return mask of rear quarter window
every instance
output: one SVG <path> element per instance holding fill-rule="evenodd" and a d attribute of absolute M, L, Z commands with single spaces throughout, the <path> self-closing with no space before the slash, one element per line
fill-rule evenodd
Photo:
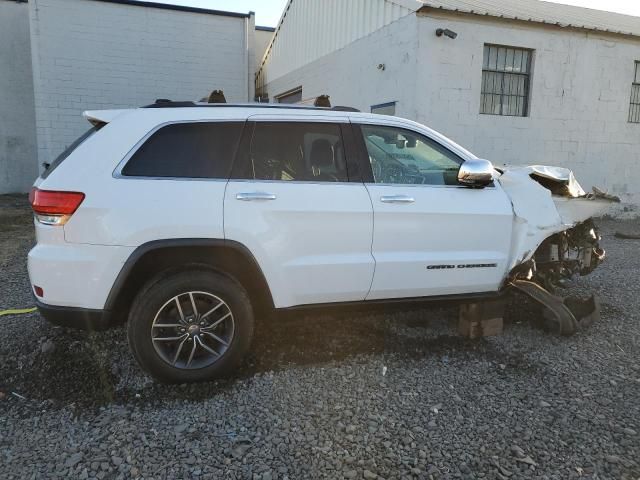
<path fill-rule="evenodd" d="M 162 127 L 150 136 L 137 150 L 122 169 L 121 174 L 128 177 L 185 178 L 210 178 L 227 179 L 229 175 L 242 130 L 244 122 L 198 122 L 173 124 Z"/>
<path fill-rule="evenodd" d="M 72 143 L 59 155 L 52 162 L 48 164 L 42 164 L 46 168 L 41 175 L 41 179 L 46 179 L 51 173 L 83 143 L 87 140 L 99 130 L 105 124 L 101 124 L 93 127 L 87 131 Z"/>

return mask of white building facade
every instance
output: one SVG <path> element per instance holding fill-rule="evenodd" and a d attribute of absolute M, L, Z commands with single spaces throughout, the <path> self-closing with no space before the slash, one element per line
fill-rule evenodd
<path fill-rule="evenodd" d="M 356 0 L 352 2 L 305 0 L 290 0 L 257 74 L 257 94 L 282 102 L 293 92 L 302 99 L 329 94 L 333 105 L 348 105 L 367 111 L 393 114 L 422 122 L 462 144 L 478 155 L 499 164 L 551 164 L 572 168 L 585 188 L 595 185 L 621 197 L 630 208 L 640 205 L 640 18 L 530 0 L 445 0 L 420 2 L 409 0 Z M 316 23 L 329 26 L 324 33 L 313 29 Z M 332 30 L 341 31 L 337 38 L 332 35 Z M 324 8 L 313 10 L 320 2 Z"/>
<path fill-rule="evenodd" d="M 38 173 L 36 141 L 34 97 L 30 41 L 28 7 L 26 3 L 0 0 L 0 193 L 22 192 L 27 190 Z"/>
<path fill-rule="evenodd" d="M 26 192 L 37 176 L 40 163 L 51 161 L 90 126 L 81 116 L 84 110 L 136 107 L 152 103 L 159 98 L 179 100 L 197 100 L 208 95 L 213 89 L 222 89 L 228 101 L 243 102 L 253 100 L 257 59 L 261 58 L 272 31 L 262 27 L 257 33 L 253 11 L 245 14 L 128 0 L 31 0 L 19 3 L 13 0 L 0 0 L 0 87 L 0 193 Z"/>

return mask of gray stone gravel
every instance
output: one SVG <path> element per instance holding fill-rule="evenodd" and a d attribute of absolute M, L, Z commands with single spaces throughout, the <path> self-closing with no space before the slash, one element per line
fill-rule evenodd
<path fill-rule="evenodd" d="M 538 316 L 521 296 L 514 299 L 503 336 L 471 341 L 458 338 L 450 325 L 456 310 L 429 308 L 399 311 L 288 316 L 262 320 L 252 355 L 233 378 L 201 385 L 158 386 L 140 372 L 128 352 L 123 328 L 94 335 L 52 327 L 35 314 L 0 318 L 0 479 L 46 478 L 113 479 L 133 478 L 270 479 L 342 478 L 493 479 L 640 479 L 640 257 L 640 241 L 614 239 L 615 230 L 640 231 L 640 223 L 603 220 L 602 225 L 609 257 L 604 265 L 569 288 L 574 294 L 597 290 L 603 302 L 603 321 L 571 338 L 557 338 L 534 327 Z M 31 306 L 25 256 L 33 241 L 30 217 L 22 196 L 0 198 L 0 309 Z"/>

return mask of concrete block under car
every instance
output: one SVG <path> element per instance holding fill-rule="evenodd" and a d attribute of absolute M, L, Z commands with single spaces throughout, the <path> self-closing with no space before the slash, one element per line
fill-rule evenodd
<path fill-rule="evenodd" d="M 475 338 L 485 336 L 493 336 L 500 335 L 503 330 L 503 320 L 505 308 L 505 304 L 504 300 L 493 300 L 481 302 L 460 305 L 459 314 L 458 328 L 460 335 L 470 338 Z"/>

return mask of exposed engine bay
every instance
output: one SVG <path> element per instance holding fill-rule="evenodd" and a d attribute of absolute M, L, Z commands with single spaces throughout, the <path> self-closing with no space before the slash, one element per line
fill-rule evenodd
<path fill-rule="evenodd" d="M 534 255 L 533 261 L 535 270 L 534 275 L 535 281 L 552 292 L 557 286 L 563 287 L 567 280 L 576 275 L 588 275 L 601 263 L 605 256 L 605 251 L 600 247 L 599 242 L 601 238 L 593 221 L 590 219 L 566 231 L 553 235 L 543 242 Z"/>
<path fill-rule="evenodd" d="M 553 292 L 559 287 L 564 287 L 570 279 L 577 275 L 588 275 L 603 261 L 605 254 L 599 243 L 601 239 L 592 217 L 606 213 L 611 204 L 621 200 L 595 188 L 587 195 L 569 169 L 541 166 L 501 168 L 499 182 L 511 197 L 515 215 L 513 253 L 514 263 L 507 281 L 508 285 L 525 294 L 544 306 L 546 323 L 549 328 L 563 335 L 571 335 L 579 329 L 589 326 L 599 318 L 599 301 L 594 295 L 586 299 L 556 296 Z"/>

